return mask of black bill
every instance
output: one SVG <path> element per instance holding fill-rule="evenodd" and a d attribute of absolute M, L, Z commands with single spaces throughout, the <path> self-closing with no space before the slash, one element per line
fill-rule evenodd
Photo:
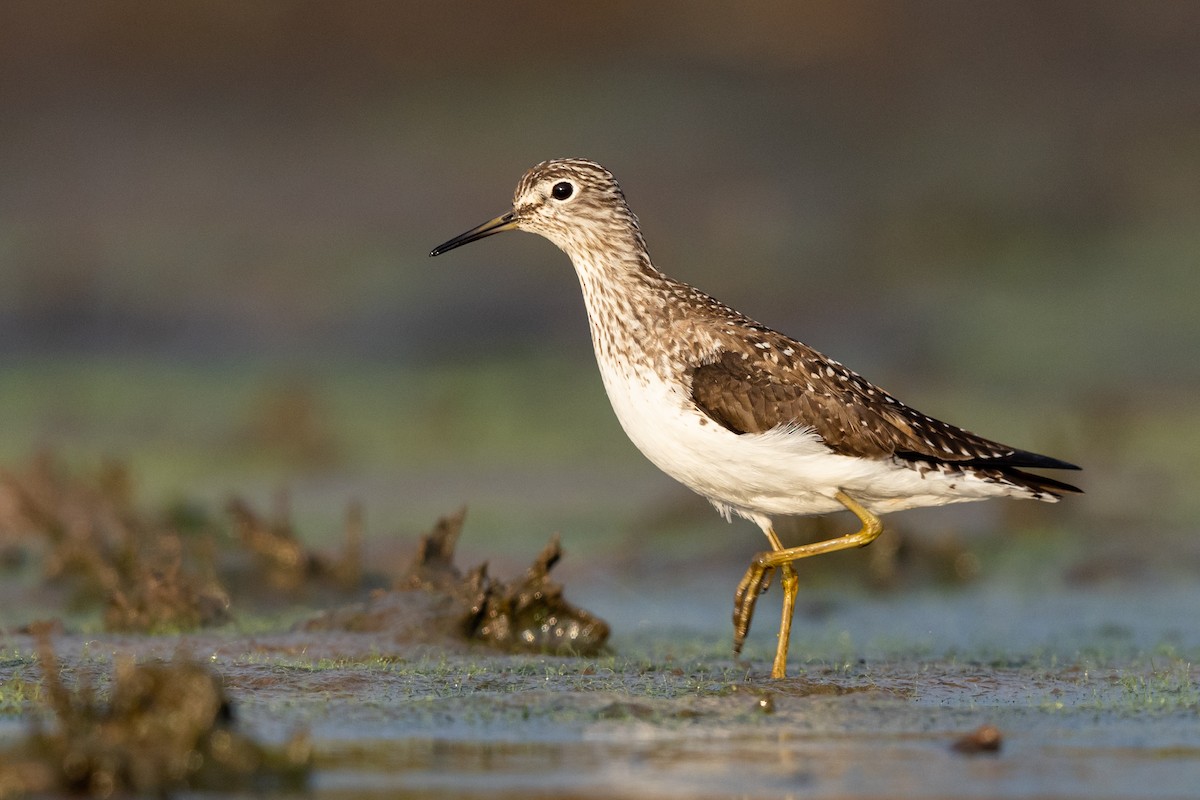
<path fill-rule="evenodd" d="M 500 232 L 515 229 L 518 224 L 515 212 L 509 212 L 490 220 L 466 232 L 447 241 L 431 250 L 429 256 L 436 256 L 458 247 Z"/>

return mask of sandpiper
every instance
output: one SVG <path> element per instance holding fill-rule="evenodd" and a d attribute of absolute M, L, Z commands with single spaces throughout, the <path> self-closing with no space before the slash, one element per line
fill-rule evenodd
<path fill-rule="evenodd" d="M 736 590 L 734 605 L 734 653 L 741 653 L 756 601 L 776 567 L 782 571 L 783 610 L 772 678 L 785 677 L 790 629 L 799 582 L 792 562 L 814 555 L 870 544 L 883 531 L 878 516 L 891 511 L 1000 497 L 1028 498 L 1052 502 L 1079 488 L 1022 469 L 1079 469 L 1070 463 L 994 442 L 916 411 L 832 359 L 741 314 L 699 290 L 663 274 L 653 265 L 637 221 L 612 173 L 588 159 L 558 159 L 534 165 L 518 182 L 511 210 L 432 249 L 431 257 L 504 230 L 524 230 L 542 235 L 568 254 L 581 285 L 599 369 L 614 411 L 631 441 L 660 469 L 710 501 L 728 520 L 734 513 L 759 525 L 771 547 L 754 558 Z M 862 524 L 859 530 L 834 539 L 785 548 L 771 526 L 776 516 L 822 514 L 849 509 Z"/>

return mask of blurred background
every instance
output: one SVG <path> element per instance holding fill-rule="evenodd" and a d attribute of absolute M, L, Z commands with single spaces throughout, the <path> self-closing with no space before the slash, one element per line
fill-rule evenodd
<path fill-rule="evenodd" d="M 730 527 L 642 459 L 618 429 L 595 370 L 579 290 L 566 257 L 537 237 L 509 234 L 431 261 L 429 248 L 506 209 L 520 173 L 543 158 L 583 155 L 606 164 L 620 179 L 660 268 L 835 357 L 922 410 L 998 439 L 1080 463 L 1087 495 L 1056 507 L 1000 503 L 894 516 L 895 528 L 1057 537 L 1063 575 L 1119 582 L 1150 568 L 1200 573 L 1194 521 L 1200 510 L 1200 321 L 1200 5 L 1174 2 L 763 2 L 441 3 L 124 1 L 0 3 L 0 464 L 14 465 L 47 448 L 85 471 L 110 458 L 128 462 L 147 505 L 182 497 L 216 503 L 232 493 L 265 498 L 285 486 L 309 536 L 335 529 L 350 498 L 364 501 L 370 538 L 410 536 L 464 502 L 470 506 L 463 551 L 524 562 L 553 530 L 564 534 L 567 573 L 718 557 L 730 590 L 761 537 L 748 522 Z"/>

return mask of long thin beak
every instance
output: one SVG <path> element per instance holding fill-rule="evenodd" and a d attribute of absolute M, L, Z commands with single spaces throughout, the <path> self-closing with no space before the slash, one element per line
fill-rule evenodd
<path fill-rule="evenodd" d="M 490 220 L 436 247 L 430 251 L 430 257 L 436 256 L 458 247 L 494 234 L 517 228 L 518 222 L 515 212 L 511 211 L 507 213 Z"/>

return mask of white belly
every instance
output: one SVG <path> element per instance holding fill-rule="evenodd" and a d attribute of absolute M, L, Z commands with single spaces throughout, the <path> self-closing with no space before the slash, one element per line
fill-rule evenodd
<path fill-rule="evenodd" d="M 862 459 L 832 454 L 811 429 L 780 428 L 761 434 L 735 434 L 700 412 L 679 388 L 662 382 L 650 369 L 623 375 L 613 365 L 600 362 L 602 378 L 614 410 L 628 437 L 649 460 L 676 480 L 710 500 L 725 513 L 732 511 L 745 516 L 822 514 L 845 509 L 833 496 L 842 490 L 877 514 L 917 507 L 939 505 L 1021 493 L 1013 488 L 964 474 L 945 475 L 935 470 L 926 473 L 886 460 Z"/>

